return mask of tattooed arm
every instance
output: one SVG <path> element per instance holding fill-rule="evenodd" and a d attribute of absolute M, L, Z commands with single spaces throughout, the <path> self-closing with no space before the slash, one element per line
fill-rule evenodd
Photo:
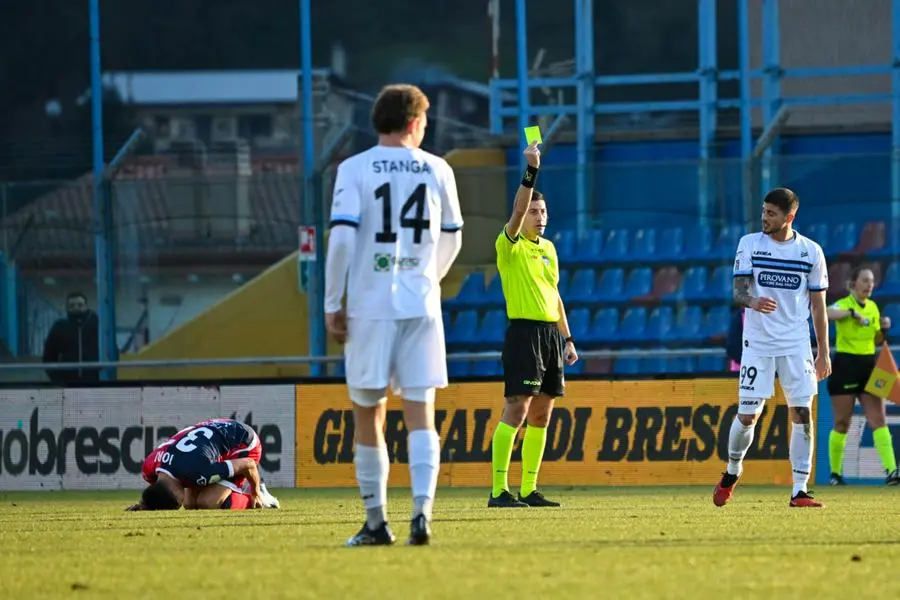
<path fill-rule="evenodd" d="M 756 297 L 751 294 L 752 275 L 739 275 L 734 277 L 733 284 L 733 301 L 737 305 L 767 314 L 772 312 L 777 308 L 777 304 L 774 299 L 763 297 Z"/>

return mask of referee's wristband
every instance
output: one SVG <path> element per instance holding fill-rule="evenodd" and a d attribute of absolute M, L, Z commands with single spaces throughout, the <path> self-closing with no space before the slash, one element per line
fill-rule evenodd
<path fill-rule="evenodd" d="M 533 188 L 535 183 L 538 172 L 538 168 L 529 165 L 526 168 L 525 172 L 521 181 L 521 186 L 528 188 Z"/>

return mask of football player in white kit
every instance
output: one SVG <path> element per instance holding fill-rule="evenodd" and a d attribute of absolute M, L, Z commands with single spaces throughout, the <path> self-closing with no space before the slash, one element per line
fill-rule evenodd
<path fill-rule="evenodd" d="M 395 540 L 387 521 L 386 506 L 389 457 L 383 433 L 388 385 L 403 398 L 404 421 L 408 432 L 408 452 L 413 504 L 409 544 L 426 545 L 431 537 L 430 522 L 440 463 L 440 441 L 434 425 L 434 389 L 448 386 L 440 284 L 461 249 L 463 224 L 454 174 L 446 160 L 420 149 L 427 124 L 428 97 L 416 86 L 391 84 L 381 91 L 372 109 L 372 123 L 379 137 L 377 146 L 344 160 L 338 167 L 333 196 L 326 266 L 325 298 L 326 328 L 337 341 L 345 344 L 346 379 L 354 415 L 356 448 L 354 460 L 356 476 L 366 511 L 366 524 L 346 543 L 351 546 L 392 544 Z M 346 313 L 342 307 L 346 287 Z"/>
<path fill-rule="evenodd" d="M 811 408 L 820 381 L 829 376 L 831 369 L 825 294 L 828 287 L 827 267 L 822 249 L 817 243 L 797 233 L 792 227 L 799 205 L 799 199 L 792 190 L 777 187 L 765 196 L 762 213 L 762 232 L 744 235 L 738 245 L 734 267 L 734 301 L 747 309 L 743 332 L 743 350 L 739 378 L 739 409 L 730 429 L 727 470 L 713 492 L 715 506 L 724 506 L 732 497 L 735 485 L 743 470 L 743 460 L 753 440 L 754 426 L 766 400 L 773 397 L 775 377 L 779 379 L 789 407 L 792 424 L 789 453 L 792 468 L 793 488 L 789 507 L 822 507 L 807 490 L 814 449 L 814 437 Z M 808 323 L 811 311 L 818 350 L 813 362 Z"/>

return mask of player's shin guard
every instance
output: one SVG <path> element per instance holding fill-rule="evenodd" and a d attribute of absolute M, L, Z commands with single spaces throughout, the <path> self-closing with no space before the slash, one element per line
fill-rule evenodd
<path fill-rule="evenodd" d="M 386 511 L 386 502 L 389 467 L 389 458 L 386 445 L 375 447 L 365 446 L 357 444 L 354 460 L 357 480 L 367 515 L 367 523 L 370 530 L 374 530 L 387 520 Z"/>
<path fill-rule="evenodd" d="M 732 475 L 739 476 L 742 469 L 742 462 L 753 440 L 754 434 L 754 425 L 744 425 L 736 415 L 730 429 L 728 448 L 729 459 L 727 466 L 727 473 Z"/>
<path fill-rule="evenodd" d="M 252 501 L 250 495 L 237 492 L 233 492 L 224 501 L 221 506 L 222 509 L 231 510 L 246 510 L 252 508 Z"/>
<path fill-rule="evenodd" d="M 802 424 L 792 423 L 792 430 L 789 451 L 792 468 L 793 487 L 792 496 L 796 496 L 799 492 L 807 492 L 807 486 L 810 475 L 812 463 L 814 438 L 812 423 Z"/>
<path fill-rule="evenodd" d="M 436 430 L 413 430 L 408 434 L 409 456 L 409 466 L 413 503 L 412 519 L 421 514 L 424 514 L 427 520 L 431 521 L 433 500 L 435 496 L 440 463 L 440 440 Z"/>

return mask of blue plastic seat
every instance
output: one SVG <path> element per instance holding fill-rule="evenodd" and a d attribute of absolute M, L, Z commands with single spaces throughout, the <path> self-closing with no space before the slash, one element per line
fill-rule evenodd
<path fill-rule="evenodd" d="M 649 351 L 650 355 L 642 358 L 639 363 L 639 372 L 643 374 L 655 375 L 662 374 L 667 372 L 667 359 L 663 356 L 653 355 L 652 350 Z"/>
<path fill-rule="evenodd" d="M 598 343 L 608 343 L 618 339 L 618 334 L 619 316 L 618 311 L 614 308 L 604 308 L 597 312 L 592 322 L 589 335 L 586 341 Z"/>
<path fill-rule="evenodd" d="M 568 299 L 578 302 L 586 302 L 591 301 L 595 298 L 597 282 L 596 272 L 592 269 L 587 268 L 576 271 L 569 282 Z"/>
<path fill-rule="evenodd" d="M 697 365 L 697 371 L 701 373 L 716 373 L 725 371 L 726 367 L 726 363 L 724 358 L 716 356 L 702 356 L 698 358 Z"/>
<path fill-rule="evenodd" d="M 703 300 L 707 297 L 708 275 L 708 268 L 702 267 L 691 267 L 686 270 L 682 285 L 682 296 L 686 302 L 690 302 Z"/>
<path fill-rule="evenodd" d="M 878 297 L 885 296 L 891 296 L 900 295 L 900 262 L 892 262 L 885 272 L 883 280 L 878 288 L 876 288 L 875 293 Z"/>
<path fill-rule="evenodd" d="M 727 301 L 732 298 L 733 292 L 733 270 L 731 266 L 719 266 L 712 273 L 707 290 L 707 298 L 719 301 Z"/>
<path fill-rule="evenodd" d="M 713 257 L 717 259 L 732 259 L 735 255 L 740 239 L 745 232 L 745 228 L 735 225 L 729 225 L 723 227 L 720 231 L 715 245 L 712 252 Z"/>
<path fill-rule="evenodd" d="M 570 230 L 561 230 L 554 236 L 552 240 L 555 246 L 561 263 L 565 263 L 571 260 L 575 256 L 576 240 L 576 235 L 574 231 Z"/>
<path fill-rule="evenodd" d="M 653 280 L 653 275 L 652 270 L 648 267 L 644 267 L 635 269 L 630 272 L 625 286 L 625 298 L 631 300 L 642 296 L 646 296 L 650 294 L 652 290 Z"/>
<path fill-rule="evenodd" d="M 459 307 L 478 305 L 484 301 L 485 291 L 485 285 L 484 274 L 481 272 L 472 272 L 467 275 L 462 284 L 459 291 L 455 297 L 447 301 L 447 305 Z"/>
<path fill-rule="evenodd" d="M 708 311 L 703 328 L 704 337 L 726 336 L 731 322 L 731 315 L 727 306 L 716 306 Z"/>
<path fill-rule="evenodd" d="M 577 340 L 588 340 L 590 336 L 591 320 L 589 308 L 576 308 L 567 314 L 570 331 L 573 337 Z"/>
<path fill-rule="evenodd" d="M 584 239 L 579 241 L 576 245 L 575 255 L 576 261 L 580 264 L 598 264 L 602 259 L 601 255 L 604 244 L 604 232 L 600 230 L 591 230 L 585 233 Z"/>
<path fill-rule="evenodd" d="M 564 364 L 564 373 L 568 375 L 571 374 L 584 374 L 586 360 L 579 360 L 573 365 Z"/>
<path fill-rule="evenodd" d="M 882 316 L 886 316 L 890 318 L 892 322 L 892 329 L 898 327 L 900 323 L 900 304 L 894 303 L 895 304 L 890 304 L 884 307 L 881 312 Z"/>
<path fill-rule="evenodd" d="M 448 343 L 455 344 L 461 344 L 470 342 L 476 338 L 476 334 L 478 327 L 478 320 L 477 313 L 473 310 L 463 310 L 458 313 L 446 337 Z"/>
<path fill-rule="evenodd" d="M 661 262 L 665 262 L 678 261 L 683 259 L 684 245 L 684 229 L 680 227 L 666 228 L 661 231 L 655 251 L 655 259 Z"/>
<path fill-rule="evenodd" d="M 647 341 L 661 341 L 667 338 L 674 324 L 674 316 L 672 307 L 665 306 L 654 308 L 649 314 L 643 336 L 643 339 Z"/>
<path fill-rule="evenodd" d="M 569 297 L 568 290 L 569 292 L 569 285 L 572 273 L 568 269 L 560 270 L 559 276 L 560 278 L 558 284 L 557 283 L 559 293 L 564 300 Z"/>
<path fill-rule="evenodd" d="M 469 375 L 471 371 L 471 365 L 469 361 L 454 360 L 452 361 L 448 361 L 448 377 L 465 377 Z"/>
<path fill-rule="evenodd" d="M 853 222 L 842 222 L 835 227 L 829 239 L 829 242 L 825 251 L 827 255 L 834 255 L 849 252 L 855 249 L 857 245 L 859 237 L 858 225 Z"/>
<path fill-rule="evenodd" d="M 821 222 L 810 225 L 807 229 L 801 228 L 798 230 L 807 237 L 820 244 L 824 248 L 828 247 L 829 235 L 829 227 L 827 223 Z"/>
<path fill-rule="evenodd" d="M 502 280 L 498 272 L 493 278 L 487 286 L 485 295 L 482 304 L 489 305 L 503 305 L 505 301 L 502 288 Z"/>
<path fill-rule="evenodd" d="M 680 260 L 705 260 L 711 258 L 712 252 L 712 231 L 709 226 L 701 225 L 695 225 L 688 230 L 685 234 L 684 250 L 680 257 Z"/>
<path fill-rule="evenodd" d="M 614 363 L 613 372 L 618 375 L 633 375 L 639 373 L 640 369 L 640 360 L 636 357 L 630 357 L 617 358 Z"/>
<path fill-rule="evenodd" d="M 626 310 L 622 318 L 617 336 L 620 341 L 625 342 L 638 342 L 644 339 L 644 333 L 646 328 L 647 316 L 647 312 L 645 308 L 641 307 L 631 308 Z"/>
<path fill-rule="evenodd" d="M 504 340 L 507 325 L 507 321 L 505 311 L 499 310 L 491 310 L 485 316 L 479 329 L 476 340 L 485 344 L 498 345 L 502 344 Z"/>
<path fill-rule="evenodd" d="M 627 257 L 630 262 L 648 262 L 657 259 L 656 251 L 657 233 L 655 229 L 644 228 L 636 230 L 631 241 L 630 251 Z"/>
<path fill-rule="evenodd" d="M 667 359 L 667 373 L 680 374 L 692 373 L 696 371 L 696 365 L 694 357 L 688 356 L 674 356 Z"/>
<path fill-rule="evenodd" d="M 700 342 L 703 338 L 702 332 L 703 318 L 702 309 L 698 306 L 686 306 L 677 315 L 674 325 L 668 332 L 667 339 L 674 342 L 685 343 Z"/>
<path fill-rule="evenodd" d="M 608 232 L 604 242 L 604 246 L 601 252 L 602 260 L 611 262 L 624 261 L 628 260 L 629 248 L 629 236 L 630 232 L 626 229 L 616 229 Z"/>
<path fill-rule="evenodd" d="M 624 301 L 624 285 L 625 281 L 624 270 L 617 268 L 604 270 L 592 300 L 609 303 L 620 302 Z"/>
<path fill-rule="evenodd" d="M 502 365 L 499 360 L 487 359 L 473 361 L 471 372 L 472 375 L 476 376 L 495 377 L 502 374 Z"/>

